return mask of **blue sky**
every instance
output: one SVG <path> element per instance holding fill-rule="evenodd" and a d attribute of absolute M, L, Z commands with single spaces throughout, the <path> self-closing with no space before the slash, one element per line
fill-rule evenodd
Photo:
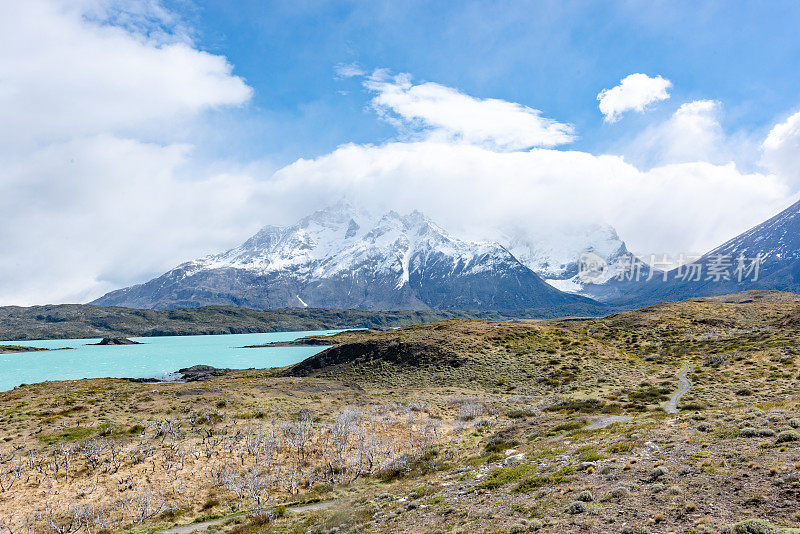
<path fill-rule="evenodd" d="M 447 2 L 435 1 L 295 2 L 164 0 L 28 0 L 0 4 L 0 163 L 5 171 L 0 174 L 0 305 L 87 301 L 113 289 L 147 280 L 184 261 L 236 246 L 266 224 L 287 224 L 341 199 L 374 211 L 419 209 L 457 237 L 503 241 L 513 234 L 548 261 L 566 261 L 615 231 L 635 253 L 702 253 L 771 216 L 800 197 L 800 2 Z"/>
<path fill-rule="evenodd" d="M 285 163 L 297 157 L 320 155 L 345 142 L 375 142 L 394 136 L 394 130 L 365 109 L 370 97 L 355 81 L 335 78 L 333 68 L 338 63 L 358 63 L 366 69 L 383 68 L 457 88 L 472 96 L 498 98 L 541 109 L 545 115 L 575 125 L 579 139 L 570 147 L 600 153 L 642 123 L 644 118 L 632 114 L 621 124 L 603 124 L 595 96 L 632 72 L 664 76 L 674 82 L 671 100 L 653 112 L 665 114 L 674 110 L 685 99 L 715 99 L 724 104 L 726 131 L 765 129 L 800 105 L 800 3 L 788 2 L 280 2 L 240 1 L 233 10 L 229 1 L 178 2 L 171 6 L 193 26 L 198 47 L 227 57 L 255 91 L 251 105 L 242 113 L 247 119 L 231 132 L 245 142 L 234 149 L 249 157 L 268 155 Z"/>

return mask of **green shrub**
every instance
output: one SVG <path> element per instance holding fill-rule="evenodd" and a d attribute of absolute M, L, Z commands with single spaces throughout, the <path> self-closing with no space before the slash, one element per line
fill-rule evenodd
<path fill-rule="evenodd" d="M 667 400 L 671 389 L 664 387 L 650 386 L 646 388 L 641 388 L 628 394 L 629 400 L 647 404 L 655 404 Z"/>
<path fill-rule="evenodd" d="M 778 527 L 765 520 L 757 519 L 748 519 L 732 525 L 732 530 L 734 534 L 800 534 L 800 529 L 796 528 L 784 528 Z"/>
<path fill-rule="evenodd" d="M 508 440 L 501 436 L 497 435 L 492 437 L 491 437 L 485 446 L 485 452 L 490 453 L 500 453 L 504 451 L 512 448 L 518 445 L 518 441 L 514 440 Z"/>
<path fill-rule="evenodd" d="M 699 411 L 708 409 L 708 406 L 706 404 L 699 402 L 695 401 L 693 402 L 689 402 L 681 405 L 681 410 L 695 411 Z"/>
<path fill-rule="evenodd" d="M 579 457 L 579 461 L 584 462 L 593 462 L 604 459 L 607 457 L 594 449 L 588 449 L 583 451 L 582 451 Z"/>
<path fill-rule="evenodd" d="M 666 467 L 664 466 L 660 466 L 655 468 L 650 471 L 650 477 L 652 480 L 656 480 L 666 475 L 668 471 Z"/>
<path fill-rule="evenodd" d="M 65 428 L 60 432 L 56 434 L 43 434 L 38 438 L 42 441 L 49 444 L 53 444 L 62 441 L 71 441 L 88 439 L 91 436 L 96 433 L 97 429 L 89 427 L 75 426 L 77 427 L 69 427 Z"/>
<path fill-rule="evenodd" d="M 403 455 L 381 471 L 376 474 L 377 478 L 385 482 L 390 482 L 404 477 L 410 475 L 421 476 L 434 471 L 439 471 L 447 468 L 448 466 L 439 456 L 438 452 L 434 449 L 428 449 L 421 456 L 407 455 Z"/>
<path fill-rule="evenodd" d="M 525 464 L 510 467 L 495 469 L 477 489 L 496 489 L 509 483 L 518 481 L 534 470 L 536 466 L 529 464 Z"/>
<path fill-rule="evenodd" d="M 205 502 L 202 507 L 202 511 L 207 511 L 212 509 L 220 505 L 220 501 L 218 499 L 214 498 L 210 498 L 205 501 Z"/>
<path fill-rule="evenodd" d="M 800 433 L 794 430 L 784 430 L 777 435 L 776 443 L 783 443 L 787 442 L 800 441 Z"/>
<path fill-rule="evenodd" d="M 567 510 L 569 513 L 574 515 L 586 512 L 587 508 L 585 504 L 579 501 L 575 501 L 569 505 Z"/>
<path fill-rule="evenodd" d="M 529 493 L 544 486 L 553 485 L 563 482 L 567 482 L 571 480 L 571 475 L 576 472 L 575 468 L 568 466 L 564 466 L 554 473 L 535 475 L 524 480 L 513 489 L 512 493 Z"/>
<path fill-rule="evenodd" d="M 624 441 L 612 444 L 608 449 L 609 452 L 614 453 L 622 453 L 629 452 L 635 448 L 635 442 L 629 441 Z"/>
<path fill-rule="evenodd" d="M 547 408 L 547 411 L 563 411 L 569 413 L 575 412 L 590 413 L 601 411 L 606 407 L 606 403 L 602 400 L 589 398 L 591 399 L 583 399 L 565 400 Z"/>
<path fill-rule="evenodd" d="M 609 492 L 608 497 L 616 499 L 620 499 L 629 495 L 631 491 L 626 487 L 621 485 L 614 488 Z"/>

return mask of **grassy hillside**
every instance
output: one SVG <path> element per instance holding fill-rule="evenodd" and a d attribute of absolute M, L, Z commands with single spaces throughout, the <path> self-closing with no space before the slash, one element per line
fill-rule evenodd
<path fill-rule="evenodd" d="M 387 331 L 348 332 L 336 336 L 337 345 L 300 364 L 284 369 L 239 371 L 206 382 L 187 384 L 140 384 L 108 379 L 38 384 L 0 393 L 0 520 L 17 527 L 29 521 L 45 532 L 50 517 L 61 529 L 77 516 L 95 531 L 149 532 L 195 521 L 213 521 L 210 532 L 550 532 L 557 533 L 730 532 L 800 532 L 800 456 L 800 296 L 777 293 L 753 293 L 652 306 L 603 318 L 520 323 L 456 319 Z M 692 386 L 677 404 L 678 414 L 664 412 L 685 368 Z"/>

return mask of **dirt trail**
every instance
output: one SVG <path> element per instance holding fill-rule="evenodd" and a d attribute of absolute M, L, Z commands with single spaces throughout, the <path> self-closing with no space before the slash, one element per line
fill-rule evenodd
<path fill-rule="evenodd" d="M 665 412 L 672 414 L 678 413 L 677 405 L 681 397 L 690 390 L 692 384 L 687 375 L 688 373 L 693 371 L 693 366 L 689 363 L 685 361 L 684 367 L 678 376 L 680 384 L 679 388 L 673 395 L 665 407 Z"/>
<path fill-rule="evenodd" d="M 584 428 L 586 430 L 592 430 L 604 428 L 611 425 L 616 423 L 628 421 L 634 418 L 631 416 L 623 416 L 611 415 L 613 416 L 602 417 L 593 421 L 591 424 Z"/>
<path fill-rule="evenodd" d="M 166 534 L 191 534 L 197 532 L 206 532 L 210 527 L 221 524 L 230 519 L 227 517 L 210 521 L 185 525 L 179 525 L 163 531 Z M 309 504 L 290 506 L 285 510 L 295 513 L 301 513 L 306 511 L 319 510 L 327 508 L 335 504 L 335 501 L 328 501 Z"/>
<path fill-rule="evenodd" d="M 222 518 L 216 520 L 186 525 L 181 525 L 173 527 L 164 531 L 165 533 L 184 534 L 188 534 L 196 532 L 205 532 L 212 526 L 223 523 L 228 518 Z"/>
<path fill-rule="evenodd" d="M 665 411 L 671 414 L 678 413 L 677 404 L 682 396 L 690 390 L 692 384 L 688 377 L 688 373 L 693 371 L 693 366 L 686 361 L 683 368 L 678 375 L 679 381 L 679 388 L 675 391 L 665 407 Z M 581 430 L 595 430 L 604 428 L 613 424 L 628 421 L 635 418 L 631 416 L 610 415 L 595 419 L 587 426 Z M 551 437 L 548 441 L 553 441 L 561 438 L 565 435 Z M 571 431 L 566 434 L 571 434 Z"/>

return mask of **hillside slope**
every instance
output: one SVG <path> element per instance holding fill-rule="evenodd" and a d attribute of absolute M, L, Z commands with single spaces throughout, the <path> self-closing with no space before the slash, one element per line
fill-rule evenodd
<path fill-rule="evenodd" d="M 694 297 L 723 295 L 750 290 L 772 290 L 792 292 L 800 292 L 800 201 L 766 221 L 735 237 L 705 254 L 694 262 L 667 272 L 665 281 L 662 274 L 656 274 L 651 280 L 638 282 L 613 280 L 604 285 L 593 288 L 596 292 L 594 296 L 612 304 L 630 306 L 640 306 L 658 302 Z M 643 270 L 642 279 L 648 278 L 649 271 Z"/>

